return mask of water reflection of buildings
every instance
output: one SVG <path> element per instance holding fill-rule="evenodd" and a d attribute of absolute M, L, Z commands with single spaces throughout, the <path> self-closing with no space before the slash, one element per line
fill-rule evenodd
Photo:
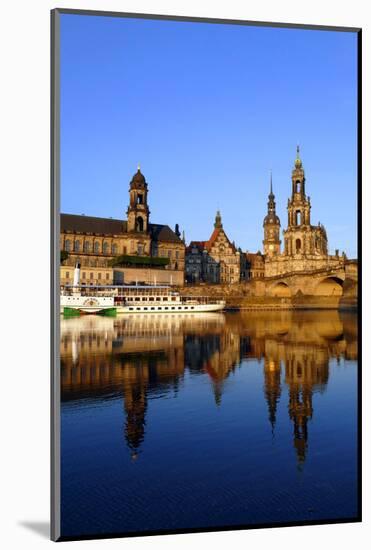
<path fill-rule="evenodd" d="M 109 398 L 122 396 L 124 401 L 125 421 L 124 435 L 133 458 L 137 456 L 144 439 L 149 398 L 177 393 L 182 386 L 185 370 L 192 375 L 208 374 L 216 404 L 220 405 L 227 377 L 246 360 L 253 359 L 263 360 L 264 392 L 271 429 L 275 429 L 278 405 L 284 387 L 288 388 L 288 414 L 293 426 L 293 441 L 299 463 L 305 460 L 308 441 L 308 423 L 313 415 L 313 394 L 325 390 L 329 375 L 329 358 L 357 359 L 357 323 L 353 315 L 341 316 L 336 311 L 316 312 L 288 312 L 188 315 L 137 315 L 119 319 L 91 317 L 61 321 L 61 368 L 62 400 Z"/>

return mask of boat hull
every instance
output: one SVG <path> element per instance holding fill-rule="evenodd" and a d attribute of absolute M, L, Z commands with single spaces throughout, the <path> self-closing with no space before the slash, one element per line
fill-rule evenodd
<path fill-rule="evenodd" d="M 188 305 L 184 304 L 168 305 L 158 305 L 152 306 L 144 305 L 126 306 L 128 305 L 117 306 L 117 314 L 144 314 L 167 313 L 171 313 L 175 314 L 180 313 L 213 312 L 222 311 L 225 307 L 225 302 L 214 304 L 200 304 Z"/>
<path fill-rule="evenodd" d="M 69 317 L 73 317 L 81 315 L 92 315 L 97 314 L 95 315 L 115 316 L 117 312 L 117 308 L 115 307 L 100 308 L 90 307 L 64 307 L 62 312 L 64 316 Z"/>

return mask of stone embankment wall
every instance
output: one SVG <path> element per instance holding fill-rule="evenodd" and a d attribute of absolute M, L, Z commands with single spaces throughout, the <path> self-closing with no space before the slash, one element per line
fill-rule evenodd
<path fill-rule="evenodd" d="M 218 284 L 212 285 L 189 285 L 177 288 L 183 296 L 207 296 L 226 300 L 226 307 L 229 309 L 259 309 L 263 310 L 268 309 L 339 309 L 339 307 L 346 309 L 354 309 L 357 305 L 357 298 L 355 293 L 350 293 L 348 297 L 330 296 L 323 296 L 305 295 L 299 292 L 294 297 L 277 297 L 265 295 L 265 285 L 263 281 L 249 281 L 249 282 L 231 285 L 222 285 Z"/>
<path fill-rule="evenodd" d="M 151 285 L 155 284 L 174 285 L 183 286 L 184 282 L 184 272 L 179 270 L 133 267 L 115 267 L 113 271 L 113 276 L 114 284 L 130 284 L 134 283 Z"/>

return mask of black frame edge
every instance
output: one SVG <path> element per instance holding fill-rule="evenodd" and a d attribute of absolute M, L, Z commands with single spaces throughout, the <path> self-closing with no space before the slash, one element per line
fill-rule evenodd
<path fill-rule="evenodd" d="M 51 479 L 50 502 L 50 538 L 54 541 L 60 540 L 61 531 L 60 526 L 60 399 L 59 338 L 59 315 L 58 300 L 59 278 L 59 188 L 60 160 L 59 156 L 60 104 L 60 60 L 59 51 L 60 23 L 59 10 L 51 10 L 50 60 L 51 64 L 50 69 L 51 86 L 50 95 L 50 139 L 50 201 L 51 213 L 50 227 L 51 231 L 50 248 L 51 274 L 50 272 L 51 310 L 50 328 L 51 332 L 51 360 L 50 371 L 51 397 L 50 447 L 51 460 L 50 475 Z"/>
<path fill-rule="evenodd" d="M 83 9 L 61 8 L 56 8 L 59 14 L 82 15 L 108 17 L 133 18 L 140 19 L 169 20 L 183 22 L 208 23 L 215 24 L 229 24 L 236 25 L 287 28 L 310 30 L 334 31 L 343 32 L 357 32 L 361 29 L 358 27 L 348 27 L 310 24 L 258 21 L 238 19 L 211 18 L 196 16 L 183 16 L 167 14 L 137 13 L 129 12 L 104 11 Z"/>

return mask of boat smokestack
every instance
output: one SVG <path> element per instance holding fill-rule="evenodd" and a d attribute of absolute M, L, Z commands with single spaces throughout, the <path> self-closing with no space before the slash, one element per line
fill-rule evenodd
<path fill-rule="evenodd" d="M 74 273 L 73 286 L 75 287 L 79 286 L 80 282 L 80 267 L 81 267 L 80 263 L 77 262 L 75 266 Z"/>

